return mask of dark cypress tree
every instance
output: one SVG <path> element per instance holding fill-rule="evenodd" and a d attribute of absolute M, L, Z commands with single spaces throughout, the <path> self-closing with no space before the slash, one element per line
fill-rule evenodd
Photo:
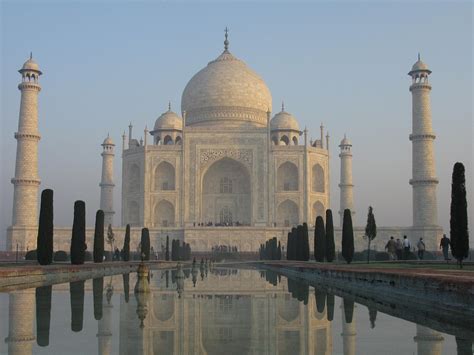
<path fill-rule="evenodd" d="M 129 273 L 124 273 L 123 275 L 122 273 L 123 279 L 123 286 L 124 290 L 125 302 L 128 303 L 129 301 L 129 293 L 130 285 L 129 281 L 130 277 L 129 278 Z"/>
<path fill-rule="evenodd" d="M 332 212 L 329 208 L 327 211 L 326 209 L 326 228 L 325 232 L 326 240 L 326 259 L 329 263 L 330 262 L 334 261 L 335 257 L 335 249 L 334 232 L 333 219 Z"/>
<path fill-rule="evenodd" d="M 45 347 L 49 345 L 50 322 L 51 318 L 51 308 L 52 286 L 44 286 L 36 288 L 35 296 L 36 302 L 36 322 L 37 340 L 37 344 L 42 347 Z"/>
<path fill-rule="evenodd" d="M 41 198 L 41 202 L 37 240 L 37 259 L 40 265 L 48 265 L 52 263 L 53 259 L 53 233 L 54 229 L 53 220 L 53 190 L 46 189 L 42 191 Z"/>
<path fill-rule="evenodd" d="M 467 206 L 465 180 L 465 169 L 463 163 L 458 162 L 454 165 L 452 179 L 451 203 L 450 212 L 450 233 L 451 251 L 453 256 L 458 262 L 461 269 L 463 266 L 463 259 L 468 258 L 469 248 L 468 219 L 467 218 Z"/>
<path fill-rule="evenodd" d="M 473 354 L 472 343 L 472 339 L 464 339 L 460 337 L 455 337 L 457 348 L 456 354 L 459 355 L 471 355 Z"/>
<path fill-rule="evenodd" d="M 74 208 L 74 217 L 72 235 L 70 252 L 71 260 L 71 264 L 84 264 L 85 258 L 85 251 L 87 247 L 85 241 L 85 205 L 84 201 L 77 200 L 79 201 L 75 201 Z"/>
<path fill-rule="evenodd" d="M 351 211 L 345 208 L 343 218 L 342 241 L 342 255 L 348 264 L 352 261 L 354 254 L 354 236 L 353 231 Z"/>
<path fill-rule="evenodd" d="M 319 313 L 323 313 L 325 308 L 326 298 L 326 293 L 324 290 L 315 288 L 315 294 L 316 306 L 317 310 Z"/>
<path fill-rule="evenodd" d="M 149 232 L 148 228 L 142 228 L 141 237 L 141 252 L 143 260 L 149 261 L 150 259 L 150 241 Z"/>
<path fill-rule="evenodd" d="M 99 320 L 102 319 L 103 309 L 103 295 L 104 283 L 104 279 L 105 278 L 101 277 L 99 278 L 95 278 L 91 281 L 93 281 L 93 298 L 94 312 L 94 316 L 95 320 Z"/>
<path fill-rule="evenodd" d="M 308 234 L 308 227 L 307 223 L 303 223 L 302 228 L 302 244 L 303 242 L 302 249 L 302 260 L 307 261 L 309 261 L 310 257 L 309 237 Z"/>
<path fill-rule="evenodd" d="M 289 260 L 291 260 L 292 242 L 291 238 L 292 238 L 291 232 L 288 232 L 287 239 L 286 255 L 286 259 Z"/>
<path fill-rule="evenodd" d="M 126 226 L 126 230 L 124 239 L 123 254 L 123 260 L 125 261 L 129 261 L 130 259 L 130 224 L 127 224 Z"/>
<path fill-rule="evenodd" d="M 324 262 L 324 258 L 326 253 L 326 242 L 324 222 L 323 218 L 319 215 L 316 219 L 315 233 L 314 242 L 315 246 L 314 244 L 315 251 L 314 249 L 315 260 L 319 262 Z"/>
<path fill-rule="evenodd" d="M 354 306 L 354 300 L 349 298 L 343 298 L 343 303 L 345 318 L 346 323 L 352 323 L 353 318 Z"/>
<path fill-rule="evenodd" d="M 377 232 L 375 218 L 373 213 L 373 209 L 370 205 L 369 207 L 367 221 L 365 232 L 368 240 L 368 244 L 367 263 L 371 262 L 370 261 L 370 251 L 371 241 L 376 238 Z"/>
<path fill-rule="evenodd" d="M 297 260 L 297 231 L 296 227 L 293 227 L 291 231 L 291 243 L 292 247 L 291 252 L 291 259 L 289 260 Z"/>
<path fill-rule="evenodd" d="M 277 260 L 281 260 L 282 258 L 282 252 L 281 245 L 280 241 L 278 241 L 277 254 Z"/>
<path fill-rule="evenodd" d="M 172 261 L 176 261 L 177 259 L 177 255 L 176 240 L 173 239 L 171 243 L 171 259 Z"/>
<path fill-rule="evenodd" d="M 333 293 L 329 292 L 327 294 L 327 320 L 329 321 L 333 321 L 334 315 L 335 296 Z"/>
<path fill-rule="evenodd" d="M 70 283 L 70 291 L 71 313 L 71 330 L 75 332 L 80 332 L 83 328 L 84 299 L 84 285 L 85 281 L 76 281 Z"/>
<path fill-rule="evenodd" d="M 104 214 L 103 210 L 98 210 L 96 213 L 95 227 L 94 240 L 93 258 L 95 263 L 100 263 L 103 261 L 104 251 Z"/>
<path fill-rule="evenodd" d="M 296 260 L 304 260 L 303 257 L 304 251 L 303 253 L 304 245 L 303 238 L 304 240 L 303 231 L 303 227 L 302 225 L 298 225 L 296 229 Z"/>
<path fill-rule="evenodd" d="M 170 254 L 169 241 L 169 237 L 167 234 L 166 241 L 165 258 L 166 261 L 169 261 L 170 259 Z"/>

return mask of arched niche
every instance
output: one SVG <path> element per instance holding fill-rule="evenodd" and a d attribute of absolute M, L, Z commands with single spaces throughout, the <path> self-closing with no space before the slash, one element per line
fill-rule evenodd
<path fill-rule="evenodd" d="M 299 222 L 299 218 L 298 207 L 296 203 L 290 200 L 286 200 L 279 204 L 277 211 L 277 216 L 278 224 L 287 227 L 296 226 Z"/>
<path fill-rule="evenodd" d="M 315 192 L 324 193 L 325 191 L 325 180 L 324 171 L 320 164 L 315 164 L 312 168 L 312 191 Z"/>
<path fill-rule="evenodd" d="M 166 200 L 161 200 L 155 207 L 154 220 L 155 226 L 160 227 L 171 227 L 175 225 L 175 211 L 174 207 L 172 203 Z"/>
<path fill-rule="evenodd" d="M 298 179 L 299 179 L 297 166 L 293 163 L 289 162 L 285 162 L 278 167 L 277 174 L 277 192 L 290 191 L 298 191 Z"/>
<path fill-rule="evenodd" d="M 325 217 L 325 208 L 323 204 L 319 201 L 316 201 L 313 205 L 312 211 L 313 217 L 313 221 L 316 221 L 316 219 L 319 215 L 320 216 L 323 218 L 324 221 Z"/>
<path fill-rule="evenodd" d="M 154 178 L 155 185 L 154 187 L 155 191 L 164 191 L 175 190 L 175 169 L 173 165 L 168 162 L 162 162 L 155 168 L 155 180 Z"/>

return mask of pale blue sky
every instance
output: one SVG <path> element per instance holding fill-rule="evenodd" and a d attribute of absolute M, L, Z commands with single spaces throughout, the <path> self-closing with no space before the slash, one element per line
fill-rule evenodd
<path fill-rule="evenodd" d="M 1 240 L 7 225 L 11 224 L 12 184 L 16 144 L 13 135 L 17 128 L 20 93 L 16 87 L 20 78 L 17 72 L 31 51 L 42 69 L 40 103 L 40 174 L 43 188 L 50 187 L 55 191 L 55 225 L 71 225 L 74 199 L 86 200 L 89 225 L 93 225 L 93 216 L 99 205 L 99 186 L 101 163 L 101 143 L 108 131 L 119 147 L 115 162 L 116 210 L 120 213 L 120 185 L 121 181 L 120 136 L 130 121 L 134 123 L 136 135 L 141 135 L 146 123 L 150 128 L 171 99 L 174 110 L 179 112 L 181 93 L 189 79 L 223 50 L 223 27 L 230 27 L 230 50 L 263 77 L 272 92 L 275 112 L 284 98 L 287 110 L 297 116 L 301 127 L 307 126 L 313 138 L 319 134 L 319 125 L 322 120 L 331 134 L 331 200 L 334 211 L 339 209 L 339 171 L 338 144 L 345 132 L 353 142 L 356 224 L 364 225 L 368 204 L 374 205 L 378 225 L 411 225 L 411 144 L 408 139 L 411 129 L 411 96 L 408 90 L 410 79 L 407 75 L 419 52 L 431 69 L 433 124 L 437 139 L 435 144 L 438 176 L 439 221 L 445 229 L 449 226 L 450 181 L 453 163 L 463 161 L 467 170 L 471 230 L 473 217 L 473 190 L 472 51 L 472 3 L 406 2 L 380 4 L 364 2 L 277 3 L 247 2 L 226 4 L 204 3 L 96 2 L 76 2 L 66 5 L 59 2 L 10 2 L 1 4 L 1 65 L 0 220 Z"/>

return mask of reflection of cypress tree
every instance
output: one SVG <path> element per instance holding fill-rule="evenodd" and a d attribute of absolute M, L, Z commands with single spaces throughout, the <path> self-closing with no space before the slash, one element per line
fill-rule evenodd
<path fill-rule="evenodd" d="M 188 269 L 184 269 L 183 272 L 186 279 L 190 277 L 190 270 Z"/>
<path fill-rule="evenodd" d="M 457 355 L 471 355 L 473 354 L 472 347 L 472 340 L 468 340 L 460 338 L 461 337 L 456 337 L 455 340 L 456 340 L 457 348 Z"/>
<path fill-rule="evenodd" d="M 169 270 L 166 270 L 165 275 L 166 284 L 166 288 L 170 287 L 169 286 Z"/>
<path fill-rule="evenodd" d="M 369 317 L 372 329 L 375 328 L 375 323 L 377 315 L 377 309 L 374 305 L 370 305 L 369 307 L 368 305 Z"/>
<path fill-rule="evenodd" d="M 329 321 L 333 321 L 334 315 L 335 297 L 336 296 L 332 293 L 328 292 L 327 295 L 327 320 Z"/>
<path fill-rule="evenodd" d="M 175 270 L 171 270 L 171 281 L 173 284 L 176 283 L 176 277 L 177 271 Z"/>
<path fill-rule="evenodd" d="M 309 292 L 309 285 L 289 278 L 287 279 L 288 283 L 288 290 L 291 294 L 291 296 L 301 302 L 304 302 L 305 306 L 308 302 Z"/>
<path fill-rule="evenodd" d="M 101 278 L 97 278 L 93 279 L 93 290 L 94 312 L 94 316 L 95 320 L 99 320 L 102 319 L 103 296 L 104 279 L 103 277 Z"/>
<path fill-rule="evenodd" d="M 343 298 L 344 311 L 345 315 L 345 319 L 346 323 L 352 323 L 353 318 L 354 306 L 354 300 L 349 298 Z"/>
<path fill-rule="evenodd" d="M 50 320 L 51 318 L 51 308 L 52 286 L 45 286 L 36 288 L 36 320 L 37 342 L 39 346 L 45 347 L 49 345 Z"/>
<path fill-rule="evenodd" d="M 326 293 L 324 290 L 315 288 L 315 292 L 316 306 L 317 310 L 319 313 L 323 313 L 325 308 L 326 298 Z"/>
<path fill-rule="evenodd" d="M 72 331 L 76 332 L 80 332 L 82 330 L 83 326 L 84 299 L 84 287 L 85 281 L 76 281 L 70 283 L 70 291 L 71 313 L 71 327 Z"/>
<path fill-rule="evenodd" d="M 129 287 L 130 289 L 129 282 L 130 277 L 129 273 L 126 273 L 122 275 L 123 277 L 123 282 L 124 292 L 125 302 L 128 303 L 129 301 Z"/>

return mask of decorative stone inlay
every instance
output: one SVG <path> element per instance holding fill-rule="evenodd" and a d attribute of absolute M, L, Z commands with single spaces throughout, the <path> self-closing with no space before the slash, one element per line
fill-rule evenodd
<path fill-rule="evenodd" d="M 200 164 L 202 168 L 209 164 L 222 158 L 227 157 L 232 158 L 241 162 L 251 168 L 252 166 L 253 158 L 252 149 L 204 149 L 200 151 Z"/>

